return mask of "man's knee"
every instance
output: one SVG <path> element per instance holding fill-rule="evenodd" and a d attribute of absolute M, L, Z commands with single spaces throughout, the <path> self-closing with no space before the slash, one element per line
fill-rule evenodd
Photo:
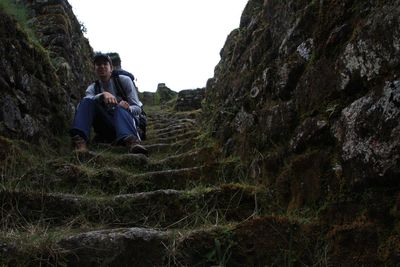
<path fill-rule="evenodd" d="M 116 106 L 114 112 L 114 121 L 116 125 L 124 125 L 131 124 L 133 120 L 133 118 L 130 112 L 126 109 L 121 106 Z"/>
<path fill-rule="evenodd" d="M 81 109 L 93 108 L 95 105 L 96 101 L 92 99 L 88 98 L 83 98 L 79 103 L 77 107 L 78 110 Z"/>
<path fill-rule="evenodd" d="M 96 100 L 88 98 L 84 98 L 80 101 L 79 105 L 94 105 L 96 102 Z"/>
<path fill-rule="evenodd" d="M 119 105 L 118 104 L 115 108 L 115 113 L 121 115 L 128 116 L 126 115 L 130 116 L 130 112 L 126 109 Z"/>

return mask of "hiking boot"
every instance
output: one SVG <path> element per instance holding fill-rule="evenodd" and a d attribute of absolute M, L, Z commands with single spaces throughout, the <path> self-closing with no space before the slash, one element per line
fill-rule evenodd
<path fill-rule="evenodd" d="M 147 156 L 148 156 L 149 153 L 147 149 L 143 146 L 139 144 L 139 140 L 133 136 L 129 136 L 124 139 L 124 143 L 125 145 L 128 149 L 128 153 L 137 154 L 143 154 Z"/>
<path fill-rule="evenodd" d="M 74 150 L 77 152 L 86 152 L 88 151 L 87 147 L 86 142 L 81 136 L 77 135 L 76 135 L 72 137 L 72 141 L 74 145 Z"/>
<path fill-rule="evenodd" d="M 135 145 L 130 146 L 129 151 L 129 153 L 136 154 L 145 154 L 143 155 L 148 156 L 149 153 L 147 149 L 143 146 L 139 144 L 135 144 Z"/>

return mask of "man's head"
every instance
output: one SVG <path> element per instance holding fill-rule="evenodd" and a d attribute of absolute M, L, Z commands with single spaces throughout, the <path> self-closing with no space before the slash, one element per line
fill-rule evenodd
<path fill-rule="evenodd" d="M 106 81 L 110 79 L 112 70 L 113 69 L 112 64 L 111 58 L 108 55 L 100 53 L 97 53 L 94 57 L 93 61 L 96 73 L 100 79 L 101 80 Z"/>
<path fill-rule="evenodd" d="M 106 54 L 111 58 L 113 67 L 117 69 L 120 69 L 121 67 L 121 59 L 118 53 L 114 52 L 111 52 Z"/>

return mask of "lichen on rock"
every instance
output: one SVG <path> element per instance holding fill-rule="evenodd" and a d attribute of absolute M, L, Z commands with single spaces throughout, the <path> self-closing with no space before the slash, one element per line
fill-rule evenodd
<path fill-rule="evenodd" d="M 399 158 L 398 151 L 400 147 L 400 139 L 399 135 L 400 129 L 400 81 L 396 80 L 397 81 L 387 82 L 383 88 L 380 96 L 367 95 L 357 100 L 343 110 L 340 119 L 333 129 L 335 136 L 342 145 L 342 157 L 344 161 L 357 161 L 361 165 L 357 168 L 371 168 L 375 172 L 369 175 L 377 174 L 382 177 L 389 170 L 398 169 L 397 162 Z"/>

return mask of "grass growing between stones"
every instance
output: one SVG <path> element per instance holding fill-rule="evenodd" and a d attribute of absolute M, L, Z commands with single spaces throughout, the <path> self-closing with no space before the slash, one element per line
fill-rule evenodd
<path fill-rule="evenodd" d="M 39 263 L 44 265 L 74 262 L 79 253 L 92 253 L 94 262 L 100 261 L 104 256 L 82 245 L 72 251 L 70 246 L 77 246 L 74 242 L 98 242 L 113 235 L 118 240 L 130 239 L 125 234 L 130 232 L 141 235 L 141 229 L 156 238 L 160 234 L 168 236 L 167 240 L 161 239 L 166 253 L 163 257 L 163 266 L 191 266 L 196 260 L 206 265 L 225 266 L 237 261 L 234 255 L 239 246 L 236 232 L 239 225 L 248 223 L 264 215 L 284 214 L 274 203 L 274 193 L 249 175 L 249 171 L 241 162 L 239 157 L 222 157 L 223 150 L 207 135 L 184 136 L 181 140 L 167 142 L 168 150 L 154 151 L 149 157 L 127 154 L 125 148 L 91 144 L 89 153 L 78 154 L 71 152 L 69 142 L 59 143 L 58 149 L 51 149 L 46 145 L 30 148 L 31 144 L 21 143 L 2 138 L 0 144 L 8 153 L 3 153 L 1 160 L 6 163 L 2 170 L 2 191 L 0 195 L 2 219 L 1 224 L 1 238 L 9 254 L 7 263 L 17 260 L 21 266 Z M 149 138 L 154 139 L 169 132 L 173 135 L 182 133 L 180 128 L 196 129 L 197 125 L 193 121 L 198 112 L 175 113 L 169 123 L 170 116 L 163 113 L 150 114 Z M 184 244 L 196 244 L 192 249 Z M 112 248 L 107 248 L 108 253 L 114 253 Z M 172 127 L 176 123 L 181 126 Z"/>
<path fill-rule="evenodd" d="M 59 149 L 55 147 L 50 146 L 44 142 L 39 141 L 38 143 L 32 144 L 22 141 L 13 140 L 0 136 L 0 146 L 1 150 L 0 155 L 0 162 L 1 188 L 6 189 L 11 188 L 15 189 L 26 188 L 26 184 L 29 180 L 29 176 L 32 171 L 35 170 L 41 173 L 45 173 L 48 165 L 51 162 L 56 158 L 63 158 L 68 161 L 68 157 L 63 156 L 65 152 L 63 149 Z M 65 147 L 65 140 L 57 140 L 57 145 L 63 144 L 62 147 Z"/>

